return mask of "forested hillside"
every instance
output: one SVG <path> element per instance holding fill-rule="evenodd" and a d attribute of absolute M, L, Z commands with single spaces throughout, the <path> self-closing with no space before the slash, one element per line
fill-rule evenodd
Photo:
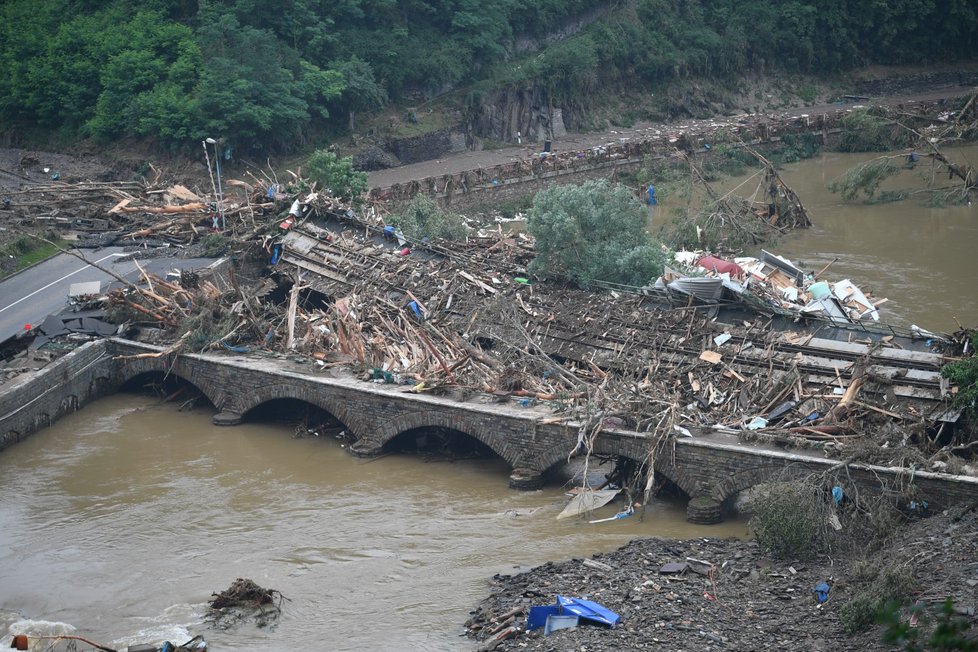
<path fill-rule="evenodd" d="M 535 87 L 559 101 L 603 89 L 662 84 L 689 76 L 731 77 L 753 69 L 827 73 L 869 63 L 933 63 L 972 56 L 978 49 L 978 5 L 972 0 L 790 0 L 782 3 L 765 0 L 532 0 L 284 0 L 280 2 L 240 0 L 6 0 L 0 8 L 0 132 L 23 142 L 41 133 L 109 140 L 147 138 L 163 147 L 179 149 L 205 136 L 224 137 L 243 151 L 281 151 L 308 145 L 348 128 L 358 115 L 392 102 L 415 101 L 454 89 L 478 98 L 474 90 Z"/>

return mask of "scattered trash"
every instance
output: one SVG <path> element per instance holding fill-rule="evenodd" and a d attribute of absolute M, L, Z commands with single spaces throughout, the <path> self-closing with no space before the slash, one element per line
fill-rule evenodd
<path fill-rule="evenodd" d="M 745 427 L 749 430 L 758 430 L 767 427 L 768 423 L 767 419 L 759 416 L 755 416 Z"/>
<path fill-rule="evenodd" d="M 729 333 L 724 333 L 720 335 L 715 337 L 714 337 L 713 341 L 716 346 L 720 346 L 729 341 L 733 336 Z"/>
<path fill-rule="evenodd" d="M 610 502 L 620 493 L 621 489 L 611 489 L 593 490 L 589 488 L 584 488 L 581 492 L 574 496 L 569 503 L 556 518 L 559 520 L 576 516 L 591 512 L 605 505 Z"/>
<path fill-rule="evenodd" d="M 610 517 L 602 519 L 590 520 L 589 523 L 592 524 L 600 523 L 624 519 L 634 515 L 634 508 L 632 505 L 628 505 L 625 509 Z"/>
<path fill-rule="evenodd" d="M 844 493 L 843 489 L 839 486 L 834 486 L 831 491 L 834 503 L 837 505 L 841 504 L 841 503 L 844 498 Z"/>
<path fill-rule="evenodd" d="M 826 602 L 828 598 L 831 587 L 831 578 L 827 581 L 820 582 L 814 586 L 813 592 L 819 604 Z"/>
<path fill-rule="evenodd" d="M 218 594 L 213 594 L 205 620 L 220 628 L 225 629 L 247 620 L 253 620 L 257 626 L 262 627 L 269 625 L 275 621 L 281 613 L 281 604 L 286 598 L 277 590 L 263 588 L 251 580 L 239 578 L 233 582 L 229 588 Z"/>
<path fill-rule="evenodd" d="M 557 600 L 562 612 L 567 612 L 576 615 L 583 620 L 605 625 L 612 628 L 619 622 L 620 616 L 601 605 L 590 600 L 579 598 L 569 598 L 558 595 Z"/>
<path fill-rule="evenodd" d="M 547 616 L 543 635 L 548 636 L 553 632 L 563 629 L 568 629 L 577 627 L 579 623 L 579 617 L 575 615 L 567 615 L 551 614 Z"/>

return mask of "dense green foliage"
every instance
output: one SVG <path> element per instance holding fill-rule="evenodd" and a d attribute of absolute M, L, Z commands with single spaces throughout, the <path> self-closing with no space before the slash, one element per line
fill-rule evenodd
<path fill-rule="evenodd" d="M 392 222 L 397 225 L 403 234 L 414 241 L 436 238 L 459 241 L 464 240 L 469 231 L 462 216 L 442 210 L 434 200 L 424 195 L 417 195 L 408 206 L 395 216 Z"/>
<path fill-rule="evenodd" d="M 662 0 L 533 0 L 292 0 L 281 4 L 248 0 L 8 0 L 0 6 L 0 131 L 24 135 L 59 132 L 111 139 L 142 136 L 167 146 L 188 147 L 203 137 L 225 138 L 236 151 L 267 151 L 315 142 L 323 134 L 351 126 L 356 115 L 392 101 L 414 101 L 471 84 L 476 98 L 495 87 L 538 87 L 557 100 L 586 104 L 585 94 L 600 87 L 664 84 L 693 75 L 716 76 L 774 69 L 805 72 L 833 71 L 872 62 L 890 64 L 932 62 L 967 56 L 978 49 L 978 7 L 967 0 L 898 0 L 858 3 L 841 0 L 790 0 L 783 2 L 700 0 L 679 3 Z"/>
<path fill-rule="evenodd" d="M 327 150 L 317 150 L 308 158 L 306 174 L 309 179 L 318 183 L 320 188 L 326 188 L 333 196 L 357 203 L 361 201 L 368 188 L 367 174 L 360 171 L 354 170 L 351 157 L 339 158 L 334 152 Z"/>
<path fill-rule="evenodd" d="M 955 405 L 966 408 L 973 419 L 978 421 L 978 357 L 974 353 L 978 344 L 978 333 L 973 333 L 970 339 L 972 355 L 946 365 L 941 371 L 941 375 L 958 387 L 958 392 L 955 398 Z"/>
<path fill-rule="evenodd" d="M 883 641 L 898 647 L 905 652 L 923 652 L 927 650 L 940 651 L 978 652 L 978 640 L 975 640 L 969 620 L 957 615 L 953 600 L 948 597 L 932 616 L 928 614 L 925 607 L 919 604 L 910 608 L 911 612 L 920 615 L 924 627 L 913 624 L 903 617 L 901 606 L 898 601 L 893 601 L 885 607 L 879 618 L 884 627 Z M 930 616 L 935 624 L 926 639 L 922 633 Z"/>
<path fill-rule="evenodd" d="M 837 149 L 844 152 L 881 152 L 896 149 L 910 144 L 909 132 L 902 130 L 891 121 L 879 115 L 870 110 L 865 109 L 855 111 L 844 118 L 841 123 L 842 131 L 840 135 L 840 142 Z"/>
<path fill-rule="evenodd" d="M 624 186 L 614 186 L 602 179 L 575 186 L 552 186 L 537 194 L 527 215 L 527 228 L 536 239 L 537 256 L 530 265 L 531 272 L 563 278 L 585 288 L 598 281 L 637 286 L 647 285 L 661 274 L 666 255 L 661 246 L 652 239 L 647 230 L 648 209 Z"/>

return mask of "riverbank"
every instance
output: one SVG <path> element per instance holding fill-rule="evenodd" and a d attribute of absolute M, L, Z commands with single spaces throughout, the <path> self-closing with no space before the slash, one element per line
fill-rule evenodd
<path fill-rule="evenodd" d="M 522 574 L 494 576 L 491 594 L 478 606 L 468 624 L 471 635 L 483 642 L 481 650 L 559 652 L 571 649 L 598 652 L 655 649 L 684 650 L 751 650 L 780 649 L 822 651 L 849 649 L 892 650 L 893 646 L 882 642 L 883 627 L 873 621 L 874 608 L 890 598 L 899 602 L 898 622 L 907 624 L 916 610 L 920 640 L 926 640 L 936 624 L 935 611 L 950 597 L 960 619 L 970 627 L 975 625 L 978 543 L 973 535 L 978 527 L 978 514 L 972 506 L 913 521 L 880 549 L 853 556 L 825 556 L 811 562 L 771 558 L 756 541 L 702 538 L 683 540 L 660 538 L 638 539 L 611 553 L 539 566 Z M 558 595 L 590 598 L 622 617 L 615 629 L 585 625 L 544 636 L 541 630 L 525 633 L 525 612 L 530 606 L 554 604 Z M 814 588 L 821 582 L 831 583 L 827 601 L 819 603 Z M 521 610 L 510 625 L 502 627 L 499 616 Z M 508 631 L 510 638 L 493 641 L 493 637 Z M 681 570 L 670 569 L 667 564 L 678 565 Z"/>

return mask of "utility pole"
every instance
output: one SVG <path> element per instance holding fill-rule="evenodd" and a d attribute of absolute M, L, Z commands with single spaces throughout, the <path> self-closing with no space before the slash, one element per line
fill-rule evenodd
<path fill-rule="evenodd" d="M 205 139 L 205 153 L 206 151 L 206 144 L 210 144 L 214 146 L 215 156 L 215 162 L 217 174 L 218 209 L 221 222 L 221 230 L 226 232 L 226 224 L 223 203 L 223 195 L 220 162 L 221 155 L 218 149 L 219 140 L 209 137 Z"/>

